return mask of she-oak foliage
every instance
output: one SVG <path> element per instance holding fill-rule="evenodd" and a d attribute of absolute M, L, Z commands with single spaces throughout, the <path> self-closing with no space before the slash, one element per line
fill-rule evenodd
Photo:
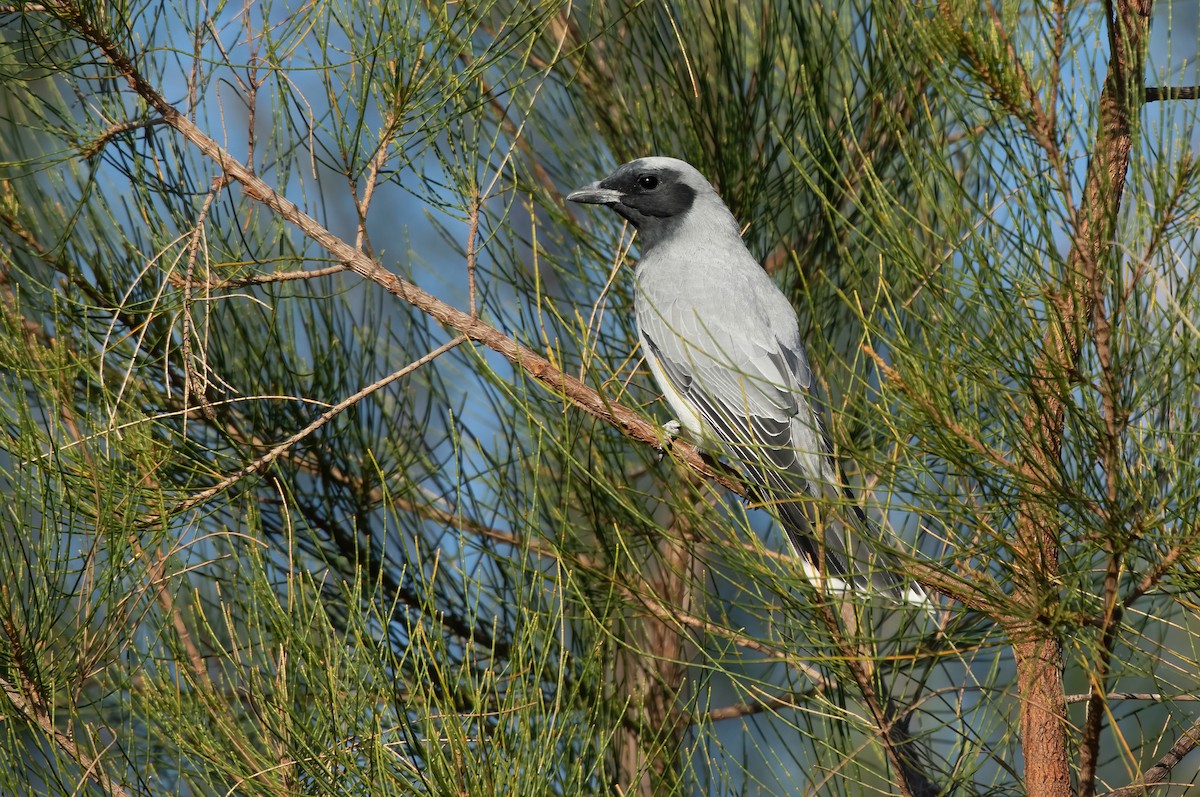
<path fill-rule="evenodd" d="M 1195 265 L 1200 190 L 1194 153 L 1197 17 L 1182 4 L 873 0 L 736 3 L 106 3 L 20 1 L 0 7 L 0 694 L 0 794 L 226 795 L 365 794 L 1182 794 L 1196 778 L 1200 490 L 1200 304 Z M 885 603 L 821 593 L 805 580 L 763 512 L 737 501 L 738 477 L 679 441 L 660 459 L 658 425 L 668 419 L 635 345 L 628 269 L 638 246 L 613 218 L 567 208 L 563 192 L 650 152 L 686 158 L 706 173 L 744 225 L 747 244 L 794 300 L 820 381 L 833 441 L 867 509 L 912 546 L 896 553 L 939 601 L 939 627 Z"/>

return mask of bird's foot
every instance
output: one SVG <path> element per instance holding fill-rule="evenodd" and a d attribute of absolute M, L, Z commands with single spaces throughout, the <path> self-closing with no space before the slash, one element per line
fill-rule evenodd
<path fill-rule="evenodd" d="M 681 431 L 681 424 L 676 420 L 671 420 L 662 425 L 663 439 L 661 443 L 658 447 L 658 462 L 662 460 L 674 441 L 678 438 Z"/>

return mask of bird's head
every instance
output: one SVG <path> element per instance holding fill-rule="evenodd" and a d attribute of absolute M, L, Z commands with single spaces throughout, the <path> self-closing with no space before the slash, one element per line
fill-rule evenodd
<path fill-rule="evenodd" d="M 710 221 L 716 222 L 719 215 L 732 218 L 708 181 L 691 165 L 681 160 L 665 157 L 646 157 L 624 164 L 603 180 L 582 187 L 567 195 L 568 201 L 608 206 L 638 229 L 643 252 L 666 237 L 687 219 L 708 212 L 716 215 Z"/>

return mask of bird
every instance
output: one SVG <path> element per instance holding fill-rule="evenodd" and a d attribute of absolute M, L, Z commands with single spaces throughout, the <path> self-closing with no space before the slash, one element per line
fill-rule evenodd
<path fill-rule="evenodd" d="M 740 470 L 749 494 L 775 514 L 809 581 L 830 591 L 851 589 L 929 608 L 928 596 L 916 581 L 903 575 L 895 557 L 882 547 L 882 532 L 859 507 L 838 463 L 813 397 L 813 377 L 794 307 L 745 246 L 736 219 L 708 180 L 684 160 L 654 155 L 623 164 L 610 175 L 567 194 L 567 201 L 609 207 L 635 228 L 641 256 L 635 268 L 634 312 L 641 350 L 675 420 L 663 426 L 670 436 L 682 427 L 699 447 L 724 458 Z"/>

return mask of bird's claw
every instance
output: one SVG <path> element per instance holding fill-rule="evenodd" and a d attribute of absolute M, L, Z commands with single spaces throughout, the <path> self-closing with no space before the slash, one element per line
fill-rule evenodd
<path fill-rule="evenodd" d="M 663 439 L 661 443 L 658 447 L 658 454 L 657 461 L 661 461 L 675 440 L 679 435 L 682 428 L 678 420 L 671 420 L 663 424 L 662 429 L 663 433 Z"/>

